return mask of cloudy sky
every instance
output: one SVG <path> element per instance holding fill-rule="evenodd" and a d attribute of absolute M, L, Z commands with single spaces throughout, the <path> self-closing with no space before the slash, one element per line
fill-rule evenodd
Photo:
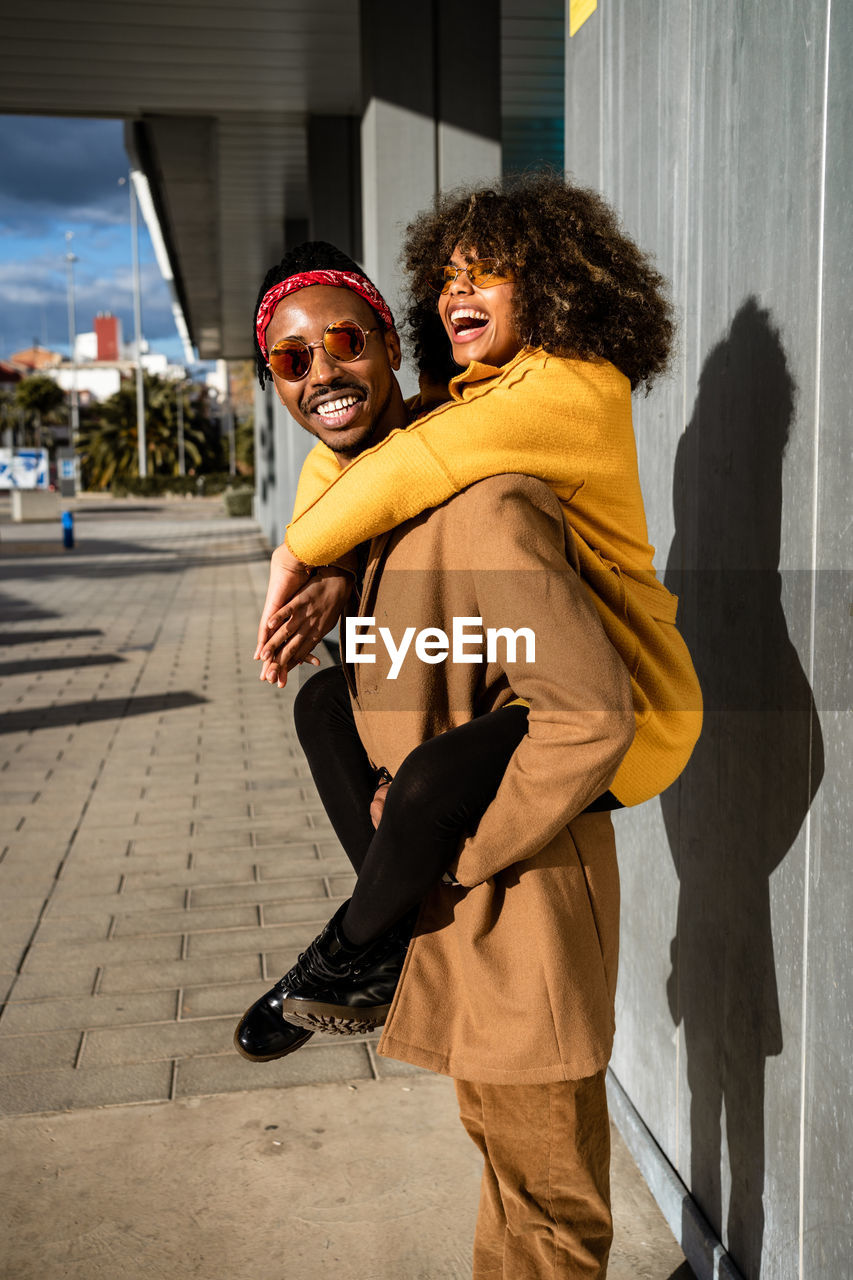
<path fill-rule="evenodd" d="M 121 317 L 125 341 L 133 337 L 132 278 L 128 186 L 117 181 L 128 174 L 128 160 L 123 145 L 123 125 L 117 121 L 0 116 L 0 358 L 37 343 L 67 354 L 68 348 L 66 231 L 73 232 L 72 249 L 78 260 L 75 265 L 76 331 L 91 331 L 95 313 L 108 310 Z M 182 350 L 172 317 L 168 291 L 160 276 L 144 222 L 140 217 L 140 245 L 143 335 L 153 349 L 182 361 Z"/>

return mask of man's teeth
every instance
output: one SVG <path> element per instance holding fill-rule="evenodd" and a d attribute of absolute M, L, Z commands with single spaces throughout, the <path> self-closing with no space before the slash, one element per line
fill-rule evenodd
<path fill-rule="evenodd" d="M 334 417 L 342 414 L 355 404 L 359 402 L 359 397 L 352 395 L 331 401 L 327 401 L 317 407 L 316 412 L 319 416 L 326 418 Z"/>

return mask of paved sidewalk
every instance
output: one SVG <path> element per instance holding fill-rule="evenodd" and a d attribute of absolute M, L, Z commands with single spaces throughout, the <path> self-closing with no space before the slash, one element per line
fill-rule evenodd
<path fill-rule="evenodd" d="M 352 887 L 350 869 L 322 810 L 291 726 L 292 692 L 261 687 L 251 657 L 258 611 L 265 587 L 267 552 L 252 521 L 225 519 L 220 501 L 122 502 L 91 498 L 76 501 L 77 548 L 63 553 L 55 526 L 13 526 L 0 514 L 0 979 L 6 1003 L 0 1021 L 0 1105 L 3 1121 L 3 1157 L 16 1184 L 5 1277 L 227 1277 L 245 1274 L 243 1262 L 262 1269 L 271 1240 L 300 1258 L 296 1269 L 276 1265 L 267 1274 L 393 1280 L 466 1276 L 477 1193 L 478 1161 L 457 1120 L 450 1083 L 374 1054 L 375 1037 L 339 1041 L 317 1036 L 300 1052 L 275 1064 L 248 1064 L 230 1046 L 236 1017 L 289 966 Z M 670 1277 L 683 1259 L 621 1147 L 615 1198 L 632 1206 L 610 1276 Z M 347 1208 L 307 1230 L 278 1215 L 258 1236 L 251 1205 L 280 1204 L 296 1168 L 301 1169 L 299 1204 L 322 1202 L 327 1181 Z M 234 1184 L 230 1251 L 186 1207 L 187 1188 L 205 1204 L 227 1203 Z M 80 1188 L 102 1189 L 106 1163 L 118 1207 L 112 1217 L 96 1198 L 81 1208 Z M 167 1225 L 172 1237 L 146 1253 L 138 1222 L 150 1236 Z M 126 1150 L 149 1171 L 127 1185 Z M 340 1186 L 342 1131 L 349 1145 L 346 1189 Z M 447 1152 L 440 1170 L 427 1158 L 435 1142 Z M 266 1160 L 288 1151 L 288 1177 Z M 352 1200 L 359 1177 L 373 1189 Z M 54 1226 L 45 1236 L 45 1196 Z M 70 1191 L 56 1195 L 61 1170 Z M 400 1209 L 400 1169 L 408 1207 Z M 409 1223 L 388 1235 L 389 1220 Z M 41 1182 L 33 1199 L 27 1178 Z"/>
<path fill-rule="evenodd" d="M 351 888 L 349 866 L 322 811 L 291 727 L 292 694 L 261 686 L 251 657 L 266 555 L 253 522 L 221 518 L 221 504 L 174 503 L 164 509 L 140 503 L 128 512 L 90 502 L 79 505 L 77 549 L 63 555 L 2 557 L 7 641 L 0 664 L 2 710 L 0 818 L 4 849 L 0 877 L 5 919 L 0 959 L 9 1003 L 1 1023 L 6 1074 L 0 1078 L 0 1104 L 8 1112 L 161 1100 L 265 1085 L 376 1078 L 382 1072 L 368 1043 L 314 1041 L 297 1055 L 260 1069 L 232 1052 L 234 1018 L 287 968 Z"/>

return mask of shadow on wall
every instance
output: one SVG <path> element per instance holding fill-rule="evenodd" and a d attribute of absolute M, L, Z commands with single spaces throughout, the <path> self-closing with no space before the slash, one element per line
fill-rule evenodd
<path fill-rule="evenodd" d="M 783 1051 L 771 925 L 769 877 L 791 848 L 823 775 L 822 737 L 812 692 L 788 632 L 779 570 L 783 456 L 793 421 L 795 387 L 781 342 L 767 311 L 748 298 L 704 365 L 694 411 L 677 453 L 674 484 L 675 532 L 666 575 L 666 584 L 682 598 L 678 618 L 701 681 L 705 703 L 704 731 L 685 774 L 662 798 L 663 815 L 680 886 L 676 935 L 671 948 L 673 967 L 667 990 L 673 1020 L 684 1027 L 691 1106 L 691 1192 L 748 1280 L 760 1276 L 763 1236 L 765 1058 Z M 805 571 L 784 581 L 786 609 L 806 635 L 811 586 Z M 731 1184 L 727 1222 L 722 1224 L 722 1110 L 725 1114 Z"/>

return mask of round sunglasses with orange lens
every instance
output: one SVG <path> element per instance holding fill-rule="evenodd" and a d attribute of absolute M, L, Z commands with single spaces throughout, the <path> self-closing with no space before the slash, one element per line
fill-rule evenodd
<path fill-rule="evenodd" d="M 471 261 L 464 267 L 448 264 L 436 270 L 430 280 L 431 286 L 436 293 L 445 294 L 449 289 L 460 273 L 466 273 L 472 285 L 482 290 L 502 284 L 514 282 L 515 278 L 512 272 L 502 268 L 497 259 L 488 258 Z"/>
<path fill-rule="evenodd" d="M 308 374 L 313 360 L 313 350 L 322 346 L 334 360 L 344 363 L 349 363 L 359 359 L 365 349 L 367 336 L 378 328 L 365 330 L 354 321 L 346 320 L 327 325 L 320 342 L 307 343 L 297 337 L 287 337 L 275 344 L 269 353 L 268 366 L 273 373 L 287 381 L 299 381 Z"/>

